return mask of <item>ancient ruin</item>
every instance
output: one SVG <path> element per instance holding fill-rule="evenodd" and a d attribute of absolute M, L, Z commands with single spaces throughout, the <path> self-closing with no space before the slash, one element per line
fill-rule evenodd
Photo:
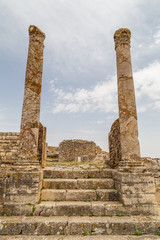
<path fill-rule="evenodd" d="M 119 115 L 120 133 L 121 151 L 122 159 L 130 159 L 134 155 L 140 156 L 140 148 L 138 138 L 137 114 L 136 109 L 135 93 L 132 72 L 132 67 L 130 51 L 130 40 L 131 34 L 128 29 L 120 29 L 115 32 L 114 37 L 115 43 L 115 47 L 117 59 L 117 75 L 118 95 Z"/>
<path fill-rule="evenodd" d="M 43 61 L 43 53 L 45 34 L 35 26 L 29 26 L 29 45 L 24 94 L 20 132 L 0 132 L 0 239 L 4 240 L 13 239 L 13 235 L 19 235 L 20 239 L 43 239 L 69 239 L 64 236 L 60 238 L 56 235 L 74 235 L 72 239 L 81 239 L 81 236 L 91 235 L 96 235 L 94 239 L 123 239 L 135 239 L 134 235 L 149 235 L 148 239 L 157 239 L 155 235 L 160 236 L 160 159 L 140 158 L 140 147 L 138 139 L 138 131 L 136 105 L 130 50 L 130 40 L 131 34 L 129 30 L 124 28 L 117 30 L 114 35 L 117 63 L 117 74 L 119 117 L 112 125 L 109 135 L 109 157 L 105 162 L 103 156 L 99 157 L 101 150 L 94 142 L 81 140 L 66 140 L 60 143 L 59 148 L 48 147 L 48 153 L 51 157 L 59 154 L 59 162 L 47 162 L 46 151 L 46 128 L 40 122 L 40 108 Z M 74 161 L 80 157 L 85 161 Z M 84 239 L 93 239 L 88 236 Z M 128 234 L 130 238 L 125 238 Z"/>
<path fill-rule="evenodd" d="M 76 158 L 81 157 L 79 158 L 83 158 L 83 156 L 86 156 L 86 158 L 89 162 L 89 160 L 94 160 L 97 154 L 100 149 L 93 141 L 81 140 L 63 140 L 59 145 L 59 160 L 62 161 L 74 161 L 75 159 Z"/>

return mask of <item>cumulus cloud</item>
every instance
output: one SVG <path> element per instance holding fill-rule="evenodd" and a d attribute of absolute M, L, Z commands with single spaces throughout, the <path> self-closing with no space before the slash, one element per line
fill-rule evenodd
<path fill-rule="evenodd" d="M 46 0 L 22 0 L 24 1 L 14 0 L 10 1 L 6 0 L 1 0 L 0 4 L 1 12 L 0 30 L 1 28 L 0 48 L 12 51 L 16 53 L 16 55 L 24 53 L 28 42 L 27 29 L 30 24 L 35 24 L 43 31 L 46 33 L 45 45 L 46 47 L 45 51 L 47 51 L 46 60 L 51 64 L 47 66 L 51 68 L 53 63 L 55 70 L 62 72 L 85 72 L 90 68 L 94 68 L 99 64 L 103 64 L 111 56 L 110 51 L 114 48 L 113 35 L 115 30 L 128 22 L 128 19 L 133 18 L 139 11 L 139 0 L 130 1 L 124 0 L 105 1 L 107 0 L 61 0 L 63 1 L 56 0 L 52 1 Z M 123 11 L 119 11 L 119 9 L 123 9 Z"/>
<path fill-rule="evenodd" d="M 160 44 L 160 26 L 158 26 L 158 31 L 154 34 L 153 38 L 154 36 L 155 44 Z"/>
<path fill-rule="evenodd" d="M 141 69 L 134 73 L 134 76 L 136 88 L 136 92 L 138 99 L 145 97 L 147 97 L 154 103 L 156 103 L 156 100 L 160 100 L 160 62 L 156 61 L 154 62 L 148 66 L 142 69 Z"/>
<path fill-rule="evenodd" d="M 116 76 L 113 76 L 103 82 L 100 82 L 90 89 L 83 89 L 85 88 L 73 90 L 69 92 L 65 92 L 65 91 L 56 87 L 57 78 L 55 81 L 53 80 L 50 81 L 50 88 L 52 92 L 54 92 L 55 99 L 52 110 L 54 114 L 62 112 L 72 113 L 83 112 L 93 112 L 97 111 L 101 112 L 112 113 L 117 112 L 117 83 Z M 134 73 L 135 87 L 138 106 L 138 112 L 145 112 L 148 108 L 152 108 L 159 109 L 160 107 L 160 62 L 157 61 L 142 69 L 140 69 Z M 141 101 L 144 99 L 145 97 L 145 101 Z M 98 122 L 99 124 L 102 122 Z"/>
<path fill-rule="evenodd" d="M 56 88 L 53 82 L 53 80 L 51 80 L 51 89 L 53 93 L 54 91 L 56 101 L 54 103 L 53 109 L 53 113 L 65 112 L 69 113 L 76 112 L 93 112 L 97 111 L 108 112 L 115 112 L 117 111 L 116 102 L 117 96 L 116 91 L 116 78 L 115 76 L 110 79 L 110 80 L 98 83 L 93 88 L 89 89 L 83 89 L 85 88 L 73 90 L 70 92 L 65 92 L 64 90 Z"/>

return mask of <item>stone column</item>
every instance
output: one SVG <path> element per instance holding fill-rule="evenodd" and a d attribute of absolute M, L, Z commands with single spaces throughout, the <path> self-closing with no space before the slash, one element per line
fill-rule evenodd
<path fill-rule="evenodd" d="M 120 130 L 120 134 L 121 148 L 122 159 L 131 159 L 133 155 L 140 156 L 140 148 L 138 138 L 138 133 L 137 116 L 136 107 L 135 94 L 133 78 L 132 72 L 132 68 L 130 50 L 130 41 L 131 33 L 129 29 L 122 28 L 116 31 L 114 35 L 115 46 L 117 61 L 117 70 L 118 92 L 119 115 Z"/>
<path fill-rule="evenodd" d="M 43 62 L 43 54 L 45 34 L 39 29 L 35 26 L 31 25 L 29 28 L 29 43 L 28 56 L 26 72 L 24 96 L 21 122 L 20 139 L 20 149 L 19 158 L 37 160 L 37 149 L 38 145 L 39 125 L 40 111 L 41 89 L 42 76 Z"/>

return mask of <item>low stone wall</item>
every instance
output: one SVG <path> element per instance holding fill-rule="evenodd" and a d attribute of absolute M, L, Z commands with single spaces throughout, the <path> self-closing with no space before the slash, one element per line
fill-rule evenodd
<path fill-rule="evenodd" d="M 81 140 L 63 140 L 59 145 L 59 160 L 62 161 L 74 161 L 76 157 L 80 157 L 86 155 L 88 156 L 88 160 L 92 160 L 96 157 L 97 153 L 97 150 L 99 153 L 99 147 L 97 147 L 95 143 L 93 141 Z"/>
<path fill-rule="evenodd" d="M 142 160 L 143 160 L 148 171 L 151 172 L 153 177 L 154 177 L 156 192 L 156 196 L 159 207 L 160 207 L 160 158 L 142 158 Z"/>
<path fill-rule="evenodd" d="M 120 130 L 119 119 L 115 120 L 111 127 L 111 129 L 109 133 L 109 159 L 108 164 L 113 168 L 119 167 L 118 166 L 118 165 L 121 160 L 121 151 L 120 134 Z"/>
<path fill-rule="evenodd" d="M 17 156 L 17 153 L 19 145 L 19 139 L 20 133 L 16 132 L 0 132 L 0 164 L 3 163 L 12 163 Z"/>

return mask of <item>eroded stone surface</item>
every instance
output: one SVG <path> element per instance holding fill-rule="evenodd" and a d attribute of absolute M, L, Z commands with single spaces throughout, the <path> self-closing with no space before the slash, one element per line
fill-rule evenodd
<path fill-rule="evenodd" d="M 26 72 L 25 86 L 22 115 L 21 122 L 20 143 L 19 158 L 26 159 L 37 159 L 38 138 L 39 132 L 40 105 L 41 95 L 42 70 L 43 66 L 43 52 L 44 46 L 43 42 L 45 38 L 45 34 L 35 26 L 29 26 L 29 43 L 28 56 Z"/>
<path fill-rule="evenodd" d="M 116 53 L 117 59 L 117 69 L 118 91 L 119 114 L 120 133 L 121 149 L 122 159 L 131 159 L 133 154 L 140 156 L 140 148 L 138 138 L 137 114 L 136 107 L 135 94 L 133 78 L 132 72 L 132 68 L 130 50 L 130 40 L 131 34 L 128 29 L 120 29 L 115 32 L 114 36 Z"/>
<path fill-rule="evenodd" d="M 117 121 L 116 119 L 112 125 L 111 129 L 109 133 L 109 159 L 108 163 L 112 168 L 116 168 L 119 164 L 119 163 L 121 160 L 121 147 L 120 134 L 120 130 L 119 119 L 117 119 Z"/>
<path fill-rule="evenodd" d="M 63 140 L 59 145 L 59 160 L 62 161 L 74 161 L 76 157 L 81 157 L 82 160 L 87 161 L 93 160 L 100 151 L 101 153 L 101 149 L 98 147 L 96 145 L 93 141 L 79 140 Z"/>

